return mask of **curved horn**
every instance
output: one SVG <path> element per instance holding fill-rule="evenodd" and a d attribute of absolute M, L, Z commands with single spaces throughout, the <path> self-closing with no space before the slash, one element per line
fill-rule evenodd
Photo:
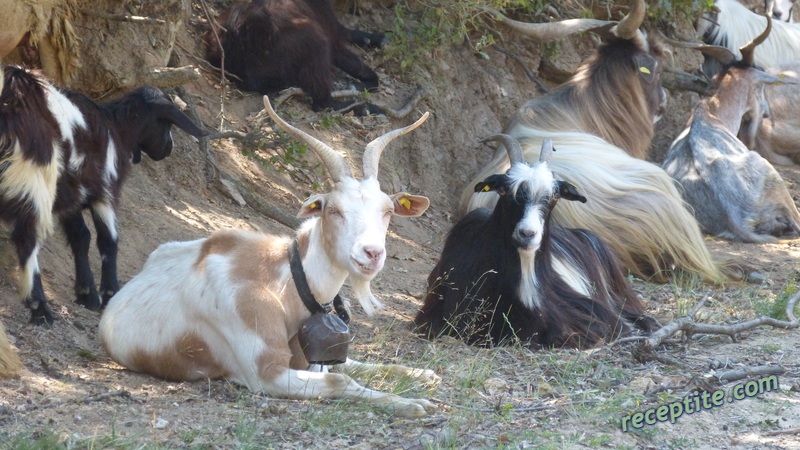
<path fill-rule="evenodd" d="M 520 163 L 525 163 L 524 153 L 518 140 L 507 134 L 496 134 L 484 138 L 481 142 L 485 143 L 489 141 L 494 141 L 503 144 L 508 154 L 511 164 Z"/>
<path fill-rule="evenodd" d="M 543 140 L 540 155 L 539 161 L 542 162 L 550 163 L 552 159 L 552 156 L 555 151 L 553 144 L 551 139 L 548 138 Z"/>
<path fill-rule="evenodd" d="M 616 37 L 623 39 L 633 39 L 644 20 L 646 15 L 646 6 L 644 0 L 634 0 L 634 3 L 630 11 L 611 31 Z"/>
<path fill-rule="evenodd" d="M 739 49 L 742 55 L 742 62 L 748 65 L 752 66 L 754 63 L 754 56 L 755 48 L 759 45 L 765 41 L 770 33 L 772 26 L 772 22 L 771 18 L 769 14 L 766 15 L 767 22 L 767 26 L 763 33 L 755 38 L 747 44 Z"/>
<path fill-rule="evenodd" d="M 731 51 L 724 47 L 713 45 L 709 45 L 698 42 L 688 42 L 671 39 L 659 32 L 658 34 L 662 41 L 674 47 L 693 49 L 699 51 L 725 65 L 731 64 L 733 62 L 737 59 L 736 55 Z"/>
<path fill-rule="evenodd" d="M 602 28 L 615 23 L 612 21 L 606 21 L 594 19 L 570 19 L 558 22 L 546 23 L 530 23 L 522 22 L 510 19 L 496 10 L 486 7 L 481 8 L 492 14 L 496 20 L 503 23 L 510 28 L 535 40 L 543 42 L 557 40 L 576 33 Z"/>
<path fill-rule="evenodd" d="M 418 120 L 409 126 L 391 131 L 379 137 L 367 144 L 362 162 L 364 179 L 373 176 L 377 178 L 380 157 L 385 147 L 396 138 L 413 130 L 426 121 L 429 116 L 429 112 L 425 112 Z"/>
<path fill-rule="evenodd" d="M 305 142 L 319 157 L 322 161 L 335 184 L 347 177 L 352 177 L 350 170 L 343 156 L 332 148 L 319 140 L 286 122 L 278 116 L 271 106 L 269 98 L 265 95 L 263 98 L 265 108 L 272 119 L 277 124 L 289 134 L 298 139 Z"/>

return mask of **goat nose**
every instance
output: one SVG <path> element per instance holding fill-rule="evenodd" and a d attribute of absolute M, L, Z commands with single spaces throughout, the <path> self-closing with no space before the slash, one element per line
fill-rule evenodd
<path fill-rule="evenodd" d="M 372 260 L 379 260 L 384 253 L 384 249 L 381 247 L 364 247 L 364 253 Z"/>

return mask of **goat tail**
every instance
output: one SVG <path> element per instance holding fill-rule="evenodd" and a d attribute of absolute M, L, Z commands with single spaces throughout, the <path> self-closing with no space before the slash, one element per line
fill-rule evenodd
<path fill-rule="evenodd" d="M 588 199 L 588 203 L 562 202 L 553 210 L 553 221 L 569 228 L 583 228 L 593 231 L 611 248 L 622 266 L 638 277 L 655 281 L 667 281 L 670 273 L 677 269 L 696 274 L 709 281 L 716 282 L 725 278 L 706 246 L 699 226 L 670 177 L 656 165 L 630 156 L 621 149 L 595 136 L 583 133 L 548 132 L 519 127 L 509 132 L 522 143 L 527 161 L 538 161 L 542 139 L 552 138 L 556 151 L 550 166 L 557 178 L 576 184 Z M 473 188 L 469 187 L 462 197 L 462 210 L 470 210 L 480 207 L 493 207 L 496 202 L 496 193 L 473 193 Z M 508 160 L 503 151 L 498 153 L 475 180 L 480 181 L 490 174 L 501 173 L 508 168 Z"/>
<path fill-rule="evenodd" d="M 16 376 L 22 367 L 21 361 L 12 348 L 6 334 L 6 330 L 0 321 L 0 379 L 13 377 Z"/>

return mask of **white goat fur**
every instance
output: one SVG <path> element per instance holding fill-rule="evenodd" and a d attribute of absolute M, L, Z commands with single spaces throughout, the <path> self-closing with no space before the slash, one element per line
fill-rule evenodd
<path fill-rule="evenodd" d="M 714 20 L 719 26 L 704 18 L 698 21 L 698 34 L 702 35 L 711 30 L 709 44 L 723 45 L 734 53 L 737 57 L 742 58 L 739 49 L 761 33 L 766 27 L 766 18 L 749 10 L 736 0 L 716 0 L 715 4 L 720 10 Z M 773 21 L 772 30 L 768 38 L 755 49 L 755 64 L 765 68 L 776 66 L 784 62 L 800 59 L 800 24 L 796 24 L 779 21 Z M 724 36 L 726 40 L 724 44 L 718 41 Z"/>
<path fill-rule="evenodd" d="M 113 359 L 128 368 L 172 380 L 193 380 L 222 377 L 256 391 L 287 398 L 341 397 L 362 400 L 404 417 L 422 417 L 436 407 L 425 399 L 409 399 L 364 388 L 344 374 L 310 372 L 296 336 L 301 325 L 310 315 L 299 296 L 289 269 L 288 256 L 290 238 L 245 231 L 219 231 L 205 239 L 164 244 L 151 254 L 142 270 L 112 298 L 100 321 L 100 336 L 103 346 Z M 331 193 L 311 196 L 302 206 L 298 217 L 307 218 L 297 233 L 302 263 L 313 295 L 322 304 L 331 302 L 349 275 L 370 276 L 382 269 L 385 259 L 385 236 L 391 214 L 417 217 L 429 206 L 428 198 L 401 193 L 390 197 L 381 191 L 375 177 L 359 181 L 347 176 L 336 182 Z M 439 378 L 431 371 L 395 366 L 370 365 L 348 360 L 339 370 L 367 373 L 379 371 L 414 377 L 426 382 L 436 382 Z"/>

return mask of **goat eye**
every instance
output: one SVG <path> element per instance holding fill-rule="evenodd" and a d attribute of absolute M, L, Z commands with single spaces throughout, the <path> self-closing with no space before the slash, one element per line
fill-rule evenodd
<path fill-rule="evenodd" d="M 328 208 L 328 214 L 331 215 L 341 216 L 341 212 L 338 209 L 334 208 Z"/>

